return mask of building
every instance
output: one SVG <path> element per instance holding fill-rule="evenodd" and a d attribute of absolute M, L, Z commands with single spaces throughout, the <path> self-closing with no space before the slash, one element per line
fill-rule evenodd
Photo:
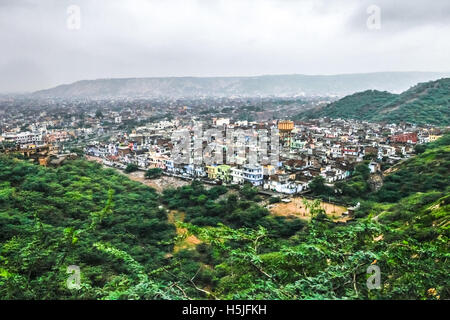
<path fill-rule="evenodd" d="M 232 177 L 231 174 L 231 167 L 228 165 L 223 164 L 217 166 L 217 172 L 216 177 L 220 180 L 225 183 L 227 183 L 231 182 Z"/>
<path fill-rule="evenodd" d="M 418 139 L 417 137 L 417 133 L 405 133 L 403 134 L 394 135 L 391 137 L 391 141 L 395 143 L 417 143 Z M 431 139 L 430 140 L 431 142 Z"/>
<path fill-rule="evenodd" d="M 263 169 L 261 165 L 253 165 L 247 164 L 243 166 L 243 175 L 244 181 L 248 182 L 255 186 L 259 186 L 263 184 Z"/>
<path fill-rule="evenodd" d="M 5 141 L 9 141 L 14 142 L 18 144 L 25 144 L 29 143 L 38 144 L 42 144 L 43 142 L 43 136 L 41 132 L 31 132 L 25 131 L 27 132 L 22 132 L 14 134 L 7 134 L 3 136 Z"/>
<path fill-rule="evenodd" d="M 281 142 L 290 146 L 291 135 L 292 131 L 294 128 L 294 122 L 288 120 L 278 121 L 278 128 L 280 136 Z"/>
<path fill-rule="evenodd" d="M 228 118 L 220 118 L 216 119 L 213 119 L 214 124 L 217 126 L 229 125 L 230 123 L 230 119 Z"/>
<path fill-rule="evenodd" d="M 218 170 L 217 166 L 206 166 L 206 170 L 208 178 L 208 179 L 213 180 L 217 179 L 217 174 Z"/>
<path fill-rule="evenodd" d="M 244 181 L 243 170 L 237 167 L 232 167 L 231 170 L 232 183 L 236 184 L 240 184 L 244 183 Z"/>

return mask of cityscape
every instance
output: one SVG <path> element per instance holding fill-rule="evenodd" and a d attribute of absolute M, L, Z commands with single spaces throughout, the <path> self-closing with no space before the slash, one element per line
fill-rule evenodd
<path fill-rule="evenodd" d="M 415 146 L 435 141 L 446 131 L 438 127 L 409 124 L 384 124 L 353 120 L 324 118 L 308 121 L 297 121 L 277 119 L 256 122 L 223 117 L 223 111 L 208 113 L 208 120 L 199 112 L 187 106 L 170 109 L 182 116 L 155 117 L 151 107 L 136 107 L 116 111 L 109 109 L 86 112 L 82 118 L 76 115 L 80 112 L 75 106 L 74 115 L 52 116 L 44 111 L 29 115 L 29 119 L 2 118 L 2 140 L 7 152 L 18 152 L 27 155 L 41 165 L 61 164 L 63 160 L 72 156 L 85 156 L 106 166 L 124 170 L 139 170 L 160 169 L 162 174 L 185 180 L 197 179 L 209 184 L 232 185 L 241 185 L 247 182 L 263 191 L 289 195 L 306 192 L 310 182 L 319 175 L 330 185 L 350 177 L 357 164 L 366 162 L 371 174 L 381 173 L 399 162 L 415 155 Z M 264 148 L 259 142 L 263 137 L 253 140 L 248 137 L 257 135 L 257 130 L 265 130 L 275 135 L 277 145 L 272 152 L 275 160 L 271 164 L 266 152 L 271 146 L 268 138 Z M 180 150 L 181 140 L 176 138 L 175 132 L 182 132 L 182 137 L 188 135 L 190 139 L 185 158 L 178 160 L 176 150 Z M 206 145 L 213 142 L 220 151 L 221 162 L 207 164 L 212 155 L 206 152 Z M 202 125 L 202 130 L 216 130 L 223 137 L 194 137 L 195 126 Z M 226 156 L 231 146 L 235 146 L 233 152 L 242 154 L 240 164 Z M 227 132 L 242 130 L 238 151 L 237 134 L 233 142 L 227 140 Z M 200 145 L 199 161 L 194 162 L 194 143 Z M 267 161 L 263 161 L 261 153 L 265 150 Z M 252 150 L 255 154 L 255 161 L 251 162 Z"/>
<path fill-rule="evenodd" d="M 358 304 L 381 313 L 386 305 L 398 309 L 405 317 L 427 306 L 432 310 L 450 300 L 449 254 L 450 247 L 450 2 L 417 0 L 127 0 L 0 0 L 0 247 L 0 306 L 16 315 L 28 310 L 63 308 L 60 317 L 72 312 L 85 313 L 87 304 L 97 307 L 102 316 L 139 313 L 178 319 L 282 318 L 282 313 L 322 315 L 326 313 L 356 315 L 353 307 Z"/>

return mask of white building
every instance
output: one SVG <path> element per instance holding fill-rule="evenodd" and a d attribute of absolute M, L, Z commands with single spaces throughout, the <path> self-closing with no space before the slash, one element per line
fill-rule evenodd
<path fill-rule="evenodd" d="M 229 125 L 230 123 L 230 119 L 228 118 L 219 118 L 215 120 L 215 125 L 218 126 Z"/>
<path fill-rule="evenodd" d="M 5 140 L 14 142 L 18 144 L 26 144 L 28 143 L 41 144 L 43 140 L 43 136 L 41 132 L 31 132 L 25 131 L 27 132 L 22 132 L 14 134 L 5 134 L 4 137 Z"/>
<path fill-rule="evenodd" d="M 255 186 L 258 186 L 263 184 L 263 169 L 261 165 L 255 165 L 247 164 L 243 166 L 243 176 L 244 180 L 250 183 Z"/>

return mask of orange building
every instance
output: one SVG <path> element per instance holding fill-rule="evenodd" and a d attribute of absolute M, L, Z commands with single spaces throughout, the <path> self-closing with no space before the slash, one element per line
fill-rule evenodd
<path fill-rule="evenodd" d="M 283 120 L 278 122 L 278 127 L 279 131 L 289 131 L 289 132 L 293 130 L 294 126 L 294 122 L 292 121 L 287 120 Z"/>
<path fill-rule="evenodd" d="M 278 122 L 278 129 L 280 134 L 280 138 L 283 144 L 285 143 L 288 145 L 290 145 L 291 135 L 291 133 L 294 128 L 294 122 L 289 120 L 283 120 Z"/>

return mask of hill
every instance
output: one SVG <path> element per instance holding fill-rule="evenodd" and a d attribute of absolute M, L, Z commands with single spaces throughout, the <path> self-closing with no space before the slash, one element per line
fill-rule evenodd
<path fill-rule="evenodd" d="M 325 215 L 318 202 L 307 202 L 312 219 L 308 222 L 271 215 L 260 203 L 261 199 L 254 188 L 247 186 L 237 192 L 228 192 L 222 185 L 207 189 L 197 182 L 158 194 L 151 188 L 133 181 L 112 169 L 104 169 L 99 164 L 80 160 L 69 161 L 58 168 L 46 168 L 7 156 L 0 156 L 0 299 L 252 299 L 449 299 L 448 264 L 450 209 L 448 180 L 450 140 L 448 135 L 425 147 L 424 153 L 399 165 L 385 180 L 384 186 L 375 193 L 368 193 L 364 199 L 352 199 L 361 202 L 356 219 L 346 224 L 335 222 Z M 367 288 L 367 268 L 374 265 L 381 269 L 381 285 L 376 291 Z M 76 290 L 67 288 L 67 268 L 76 264 L 81 270 L 80 288 Z"/>
<path fill-rule="evenodd" d="M 228 299 L 442 299 L 450 296 L 447 261 L 448 257 L 450 228 L 450 194 L 448 172 L 450 168 L 450 134 L 427 146 L 425 152 L 401 164 L 385 178 L 385 184 L 379 191 L 357 196 L 352 201 L 361 201 L 361 207 L 356 212 L 357 219 L 342 226 L 329 220 L 316 202 L 307 204 L 313 218 L 305 227 L 289 238 L 270 238 L 270 229 L 245 230 L 229 228 L 225 217 L 223 226 L 206 227 L 191 219 L 191 225 L 186 225 L 198 238 L 216 248 L 224 258 L 219 266 L 222 273 L 214 292 Z M 366 283 L 368 266 L 379 266 L 381 273 L 379 290 L 368 290 Z"/>
<path fill-rule="evenodd" d="M 33 97 L 86 98 L 91 98 L 95 99 L 121 97 L 137 97 L 156 98 L 167 97 L 171 98 L 190 97 L 201 97 L 205 96 L 216 97 L 245 96 L 278 96 L 282 97 L 289 96 L 342 96 L 356 92 L 370 89 L 385 90 L 395 92 L 401 92 L 416 83 L 441 78 L 450 74 L 425 72 L 382 72 L 378 73 L 329 75 L 272 75 L 249 77 L 184 77 L 150 78 L 108 79 L 85 80 L 35 92 Z"/>
<path fill-rule="evenodd" d="M 450 124 L 450 77 L 424 83 L 420 83 L 406 91 L 400 94 L 395 94 L 373 90 L 361 92 L 345 97 L 322 108 L 312 109 L 300 113 L 295 117 L 298 119 L 307 119 L 325 117 L 351 119 L 374 121 L 386 121 L 395 123 L 404 122 L 409 122 L 419 124 L 426 124 L 446 126 Z"/>

